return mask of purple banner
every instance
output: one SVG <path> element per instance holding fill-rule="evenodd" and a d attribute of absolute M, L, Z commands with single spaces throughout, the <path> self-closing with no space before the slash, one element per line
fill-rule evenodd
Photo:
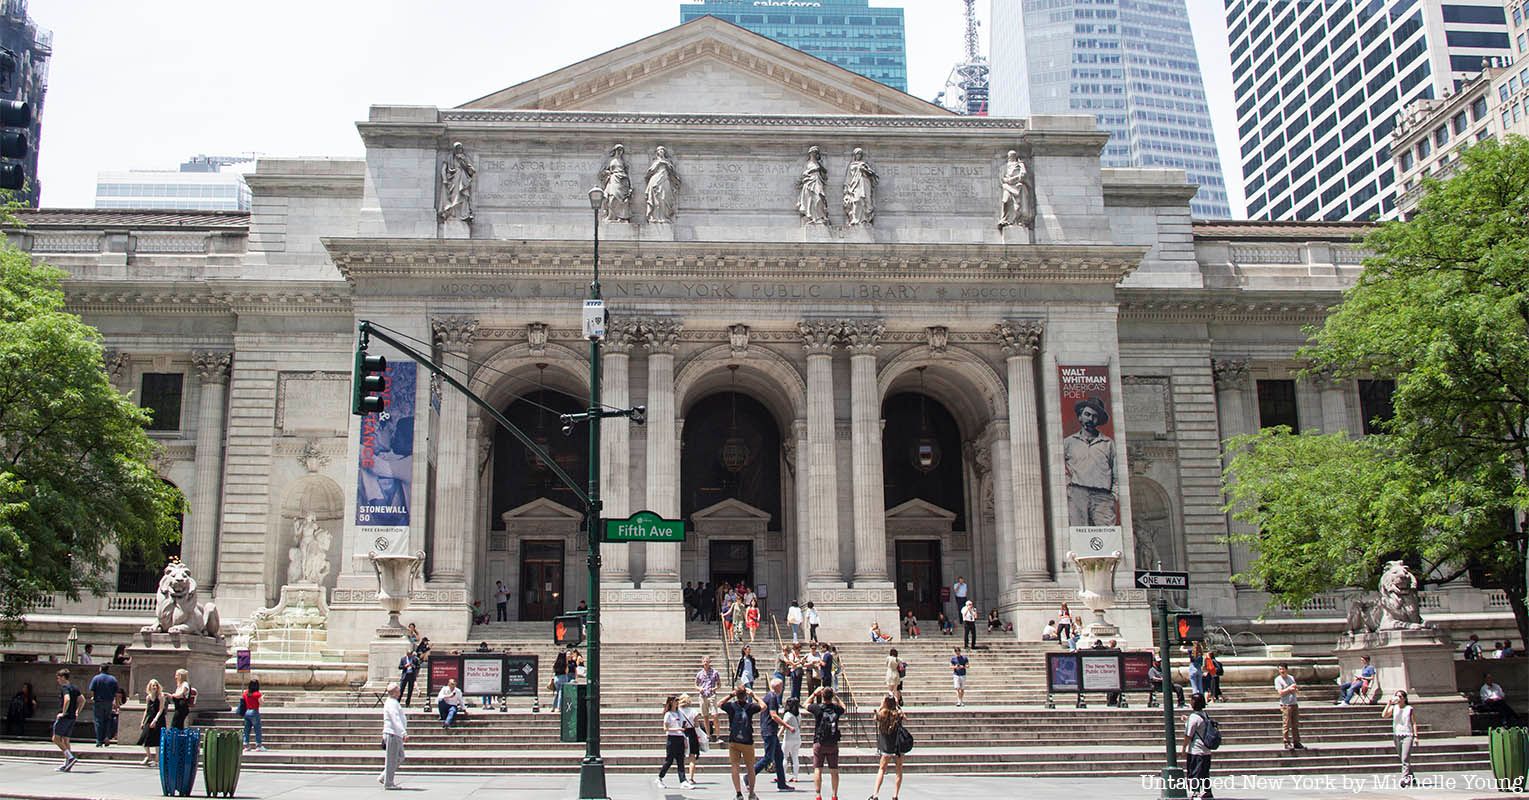
<path fill-rule="evenodd" d="M 358 473 L 356 524 L 361 535 L 357 539 L 357 552 L 403 553 L 408 552 L 413 459 L 417 365 L 413 361 L 390 362 L 386 369 L 385 407 L 382 412 L 365 414 L 361 424 Z"/>

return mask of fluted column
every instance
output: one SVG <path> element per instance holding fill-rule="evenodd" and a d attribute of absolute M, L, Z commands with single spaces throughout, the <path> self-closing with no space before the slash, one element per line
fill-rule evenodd
<path fill-rule="evenodd" d="M 656 320 L 647 325 L 645 343 L 648 353 L 648 395 L 646 507 L 664 518 L 679 518 L 678 449 L 674 395 L 674 356 L 681 327 L 675 320 Z M 678 583 L 680 544 L 676 542 L 650 542 L 646 544 L 647 565 L 643 583 Z"/>
<path fill-rule="evenodd" d="M 835 420 L 832 363 L 832 352 L 840 331 L 838 322 L 800 322 L 798 326 L 807 355 L 807 452 L 805 456 L 806 471 L 798 478 L 807 482 L 808 502 L 808 522 L 805 533 L 809 539 L 807 573 L 809 583 L 842 583 L 843 579 L 839 565 L 837 537 L 838 527 Z"/>
<path fill-rule="evenodd" d="M 451 387 L 443 387 L 440 399 L 434 504 L 434 532 L 431 549 L 432 580 L 455 583 L 465 583 L 465 557 L 468 540 L 472 537 L 468 482 L 474 478 L 467 436 L 467 398 Z M 432 320 L 432 329 L 436 344 L 441 348 L 441 365 L 456 377 L 465 375 L 467 367 L 465 360 L 479 324 L 476 319 L 461 317 L 445 317 Z"/>
<path fill-rule="evenodd" d="M 1034 360 L 1041 344 L 1044 327 L 1038 319 L 1001 323 L 998 328 L 1001 344 L 1006 355 L 1010 454 L 1011 466 L 1010 477 L 1014 508 L 1015 569 L 1013 580 L 1019 583 L 1038 583 L 1050 580 L 1049 551 L 1046 544 L 1046 520 L 1042 490 L 1043 474 L 1040 445 L 1040 428 Z"/>
<path fill-rule="evenodd" d="M 1313 381 L 1319 390 L 1322 419 L 1322 432 L 1328 434 L 1342 432 L 1350 434 L 1354 433 L 1349 423 L 1348 404 L 1348 391 L 1352 383 L 1351 379 L 1329 374 L 1319 374 Z"/>
<path fill-rule="evenodd" d="M 848 323 L 844 329 L 844 341 L 851 355 L 851 430 L 853 475 L 854 579 L 857 585 L 866 581 L 887 581 L 887 559 L 880 403 L 876 369 L 876 354 L 885 326 L 879 319 Z"/>
<path fill-rule="evenodd" d="M 808 532 L 810 528 L 810 508 L 808 475 L 806 466 L 808 453 L 807 424 L 805 419 L 798 419 L 793 422 L 792 431 L 793 446 L 790 461 L 793 479 L 795 507 L 795 523 L 792 532 L 796 547 L 796 588 L 798 595 L 804 597 L 808 579 L 808 565 L 812 563 L 811 541 Z"/>
<path fill-rule="evenodd" d="M 192 354 L 200 382 L 200 393 L 195 450 L 195 465 L 196 477 L 192 494 L 190 526 L 183 539 L 182 558 L 190 566 L 195 580 L 205 590 L 214 586 L 219 512 L 218 506 L 221 493 L 226 396 L 233 354 L 225 351 L 199 351 Z"/>
<path fill-rule="evenodd" d="M 624 416 L 603 420 L 601 430 L 601 474 L 602 516 L 608 518 L 622 518 L 631 514 L 630 461 L 630 424 Z M 630 404 L 630 351 L 641 338 L 636 322 L 609 325 L 606 338 L 602 345 L 602 402 L 610 407 L 625 408 Z M 630 588 L 632 581 L 630 567 L 630 543 L 601 544 L 601 583 L 606 584 L 624 584 Z"/>
<path fill-rule="evenodd" d="M 1244 411 L 1245 403 L 1244 394 L 1248 384 L 1248 361 L 1244 359 L 1217 359 L 1212 362 L 1212 374 L 1216 392 L 1216 407 L 1219 426 L 1219 435 L 1222 442 L 1231 437 L 1249 432 L 1248 420 Z M 1251 562 L 1252 549 L 1247 543 L 1233 542 L 1228 546 L 1232 574 L 1244 572 Z M 1233 533 L 1252 532 L 1247 526 L 1229 519 L 1229 530 Z M 1228 459 L 1225 455 L 1223 445 L 1223 469 Z"/>
<path fill-rule="evenodd" d="M 1014 535 L 1014 499 L 1012 473 L 1010 423 L 1000 420 L 990 424 L 987 437 L 990 451 L 994 497 L 994 517 L 998 582 L 999 595 L 1012 590 L 1015 573 L 1017 539 Z"/>

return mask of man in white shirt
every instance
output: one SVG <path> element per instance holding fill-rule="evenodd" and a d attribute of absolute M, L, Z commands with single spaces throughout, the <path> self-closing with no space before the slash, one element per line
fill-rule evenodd
<path fill-rule="evenodd" d="M 83 652 L 79 657 L 79 663 L 86 665 L 94 665 L 93 654 L 93 645 L 89 644 L 85 644 Z"/>
<path fill-rule="evenodd" d="M 496 621 L 501 622 L 507 621 L 507 606 L 509 594 L 502 581 L 496 581 L 496 587 L 494 596 L 496 604 Z"/>
<path fill-rule="evenodd" d="M 1507 704 L 1505 690 L 1495 682 L 1492 675 L 1488 673 L 1483 676 L 1483 684 L 1479 690 L 1480 706 L 1483 710 L 1495 712 L 1502 714 L 1504 724 L 1510 727 L 1516 727 L 1519 723 L 1517 713 Z"/>
<path fill-rule="evenodd" d="M 961 618 L 964 624 L 963 644 L 967 650 L 974 650 L 977 645 L 977 622 L 979 618 L 978 612 L 973 603 L 969 600 L 963 604 L 961 611 Z"/>
<path fill-rule="evenodd" d="M 1049 620 L 1043 629 L 1041 637 L 1042 641 L 1057 641 L 1059 630 L 1054 620 Z"/>
<path fill-rule="evenodd" d="M 395 781 L 395 774 L 404 757 L 404 744 L 407 740 L 407 723 L 406 716 L 399 701 L 401 690 L 399 684 L 391 683 L 387 688 L 387 697 L 384 702 L 383 711 L 383 738 L 385 753 L 385 768 L 377 780 L 387 789 L 393 790 L 401 788 Z"/>
<path fill-rule="evenodd" d="M 1287 664 L 1280 664 L 1274 683 L 1278 695 L 1282 720 L 1282 734 L 1285 750 L 1301 750 L 1306 748 L 1300 743 L 1299 724 L 1298 689 L 1295 678 L 1289 673 Z"/>
<path fill-rule="evenodd" d="M 968 585 L 963 576 L 958 575 L 952 587 L 952 594 L 954 601 L 954 608 L 958 614 L 963 609 L 968 597 L 969 589 Z"/>
<path fill-rule="evenodd" d="M 462 710 L 464 703 L 464 696 L 458 687 L 455 679 L 449 679 L 448 684 L 441 689 L 436 698 L 438 710 L 443 723 L 443 728 L 449 728 Z"/>

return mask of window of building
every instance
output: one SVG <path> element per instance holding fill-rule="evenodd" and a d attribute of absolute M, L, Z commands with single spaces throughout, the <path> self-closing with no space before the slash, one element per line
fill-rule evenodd
<path fill-rule="evenodd" d="M 1467 112 L 1463 111 L 1459 111 L 1451 121 L 1451 126 L 1452 132 L 1456 135 L 1463 133 L 1468 126 Z"/>
<path fill-rule="evenodd" d="M 1505 24 L 1503 8 L 1499 6 L 1477 6 L 1443 5 L 1442 10 L 1444 23 L 1455 23 L 1499 25 Z"/>
<path fill-rule="evenodd" d="M 1435 145 L 1439 147 L 1445 146 L 1449 140 L 1449 132 L 1446 126 L 1439 126 L 1433 133 L 1433 140 Z"/>
<path fill-rule="evenodd" d="M 1400 159 L 1400 165 L 1402 170 L 1405 171 L 1411 170 L 1415 162 L 1413 155 L 1409 150 L 1401 154 Z"/>
<path fill-rule="evenodd" d="M 1479 143 L 1487 139 L 1492 135 L 1489 129 L 1482 129 L 1475 135 L 1475 141 Z"/>
<path fill-rule="evenodd" d="M 1450 68 L 1452 72 L 1479 73 L 1483 68 L 1484 57 L 1480 55 L 1450 55 Z M 1457 81 L 1456 91 L 1459 89 L 1459 82 Z"/>
<path fill-rule="evenodd" d="M 1358 380 L 1360 407 L 1363 424 L 1363 431 L 1367 436 L 1383 433 L 1382 424 L 1394 418 L 1393 397 L 1396 383 L 1392 380 Z"/>
<path fill-rule="evenodd" d="M 151 412 L 151 419 L 147 426 L 148 431 L 176 431 L 180 429 L 180 424 L 183 384 L 183 373 L 145 373 L 142 377 L 139 402 L 141 406 Z"/>
<path fill-rule="evenodd" d="M 1484 95 L 1476 98 L 1472 103 L 1470 111 L 1471 113 L 1471 121 L 1478 122 L 1487 116 L 1488 107 L 1487 103 L 1487 99 Z"/>
<path fill-rule="evenodd" d="M 1451 30 L 1446 30 L 1446 44 L 1450 47 L 1485 48 L 1500 49 L 1506 50 L 1510 48 L 1510 41 L 1507 32 Z"/>
<path fill-rule="evenodd" d="M 1300 429 L 1297 409 L 1295 380 L 1279 379 L 1277 380 L 1257 380 L 1256 385 L 1260 428 L 1268 428 L 1283 425 L 1298 433 Z"/>
<path fill-rule="evenodd" d="M 1521 53 L 1525 51 L 1527 45 L 1529 45 L 1529 37 L 1526 37 L 1526 33 L 1519 33 L 1516 38 L 1517 49 Z"/>

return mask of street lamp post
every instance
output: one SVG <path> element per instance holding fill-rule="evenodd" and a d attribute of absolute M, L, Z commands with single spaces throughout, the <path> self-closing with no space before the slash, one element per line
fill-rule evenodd
<path fill-rule="evenodd" d="M 588 726 L 585 757 L 581 763 L 579 800 L 603 800 L 607 797 L 605 767 L 600 750 L 600 642 L 601 638 L 600 617 L 600 520 L 602 505 L 599 492 L 601 462 L 600 439 L 602 416 L 600 338 L 592 334 L 589 338 L 589 368 L 590 396 L 586 419 L 590 425 L 588 459 L 588 499 L 585 516 L 589 550 L 588 560 L 589 600 L 585 629 L 587 638 Z M 599 228 L 603 191 L 594 187 L 588 194 L 594 218 L 593 259 L 593 276 L 590 286 L 589 299 L 601 300 L 599 276 Z"/>

